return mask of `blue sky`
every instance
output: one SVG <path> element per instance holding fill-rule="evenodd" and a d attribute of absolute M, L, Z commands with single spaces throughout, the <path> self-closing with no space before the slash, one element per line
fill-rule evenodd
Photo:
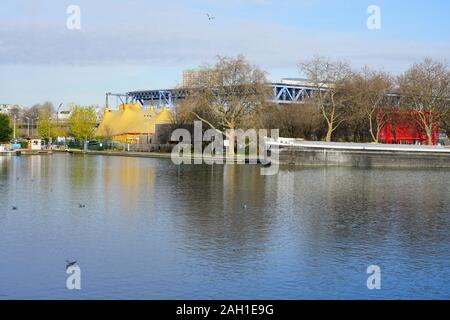
<path fill-rule="evenodd" d="M 410 64 L 427 56 L 442 60 L 450 57 L 450 2 L 446 0 L 423 1 L 377 0 L 284 0 L 167 0 L 163 1 L 143 0 L 69 0 L 2 0 L 0 7 L 0 103 L 17 103 L 28 106 L 41 101 L 103 105 L 105 92 L 123 92 L 141 89 L 171 88 L 180 82 L 182 70 L 213 62 L 216 54 L 229 55 L 245 54 L 250 61 L 267 70 L 270 80 L 276 81 L 281 78 L 299 76 L 297 64 L 317 54 L 350 62 L 355 69 L 365 65 L 397 73 L 404 71 Z M 81 7 L 81 30 L 66 29 L 67 7 L 72 4 Z M 378 5 L 381 10 L 381 30 L 368 30 L 366 26 L 368 15 L 366 11 L 369 5 Z M 211 23 L 206 17 L 207 12 L 217 18 Z"/>

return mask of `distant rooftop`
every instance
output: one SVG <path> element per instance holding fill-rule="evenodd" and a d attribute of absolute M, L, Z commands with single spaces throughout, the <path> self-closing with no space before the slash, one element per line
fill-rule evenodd
<path fill-rule="evenodd" d="M 304 78 L 282 78 L 281 81 L 285 81 L 283 80 L 290 81 L 308 81 L 308 79 Z"/>
<path fill-rule="evenodd" d="M 284 78 L 280 80 L 282 84 L 295 85 L 312 86 L 313 86 L 313 82 L 312 84 L 308 79 L 302 78 Z"/>

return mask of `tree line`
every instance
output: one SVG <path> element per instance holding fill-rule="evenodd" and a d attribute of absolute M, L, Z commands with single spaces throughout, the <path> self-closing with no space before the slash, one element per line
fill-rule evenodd
<path fill-rule="evenodd" d="M 95 137 L 95 131 L 97 124 L 97 116 L 93 107 L 89 106 L 87 107 L 75 105 L 70 106 L 71 112 L 68 119 L 59 119 L 52 102 L 46 102 L 41 104 L 36 104 L 27 109 L 13 109 L 9 115 L 4 114 L 0 116 L 0 142 L 9 142 L 13 137 L 13 122 L 16 121 L 16 138 L 26 138 L 30 136 L 37 136 L 50 142 L 58 137 L 72 137 L 79 141 L 86 141 Z M 29 126 L 31 120 L 31 127 Z"/>
<path fill-rule="evenodd" d="M 396 76 L 384 71 L 376 70 L 365 67 L 360 70 L 353 70 L 347 62 L 317 56 L 310 60 L 301 62 L 298 66 L 300 72 L 315 89 L 316 94 L 297 104 L 279 105 L 272 103 L 273 93 L 267 82 L 266 72 L 248 62 L 243 55 L 235 57 L 219 57 L 214 65 L 205 65 L 204 68 L 211 71 L 193 79 L 189 85 L 191 95 L 175 107 L 175 124 L 185 125 L 199 119 L 210 127 L 225 133 L 227 129 L 252 128 L 280 129 L 280 136 L 330 141 L 379 142 L 380 132 L 387 123 L 402 120 L 401 117 L 410 117 L 427 136 L 429 145 L 432 143 L 433 129 L 438 122 L 443 129 L 450 130 L 450 75 L 447 63 L 426 58 L 421 62 L 413 64 L 406 72 Z"/>
<path fill-rule="evenodd" d="M 202 76 L 194 77 L 187 86 L 191 94 L 176 105 L 173 111 L 175 124 L 182 126 L 198 120 L 226 135 L 230 142 L 230 150 L 235 142 L 232 129 L 246 129 L 251 128 L 280 129 L 280 136 L 329 141 L 379 142 L 380 133 L 386 124 L 404 120 L 401 117 L 409 117 L 427 135 L 429 145 L 432 141 L 433 130 L 438 122 L 441 129 L 450 132 L 450 72 L 446 63 L 427 58 L 420 62 L 414 64 L 403 73 L 395 76 L 385 71 L 372 69 L 365 67 L 360 70 L 353 70 L 348 63 L 318 56 L 298 64 L 299 73 L 305 76 L 310 85 L 315 88 L 317 93 L 297 104 L 274 104 L 272 89 L 268 86 L 267 73 L 257 66 L 250 63 L 242 54 L 236 57 L 218 57 L 214 65 L 204 65 Z M 11 122 L 14 115 L 22 125 L 22 129 L 16 128 L 16 136 L 25 136 L 29 134 L 23 131 L 30 119 L 34 119 L 38 135 L 47 140 L 59 137 L 71 136 L 80 141 L 84 141 L 94 138 L 97 120 L 94 108 L 90 107 L 73 106 L 70 118 L 66 122 L 54 117 L 55 109 L 51 103 L 47 102 L 25 110 L 13 110 L 9 119 L 0 119 L 0 139 L 4 142 L 12 138 Z M 9 121 L 10 126 L 4 125 Z"/>

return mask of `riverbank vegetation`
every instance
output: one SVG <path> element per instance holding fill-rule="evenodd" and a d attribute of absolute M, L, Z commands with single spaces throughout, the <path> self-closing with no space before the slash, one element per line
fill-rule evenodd
<path fill-rule="evenodd" d="M 225 134 L 231 145 L 235 144 L 234 137 L 226 130 L 251 128 L 280 129 L 280 136 L 314 140 L 358 142 L 378 142 L 380 133 L 387 123 L 403 122 L 402 117 L 410 117 L 427 136 L 428 143 L 431 143 L 434 126 L 438 123 L 441 130 L 450 132 L 450 75 L 448 63 L 427 59 L 414 64 L 402 74 L 394 75 L 382 70 L 376 70 L 365 67 L 359 70 L 352 69 L 349 63 L 318 56 L 298 64 L 299 75 L 311 86 L 315 88 L 317 93 L 296 104 L 273 104 L 273 93 L 268 83 L 267 73 L 259 67 L 250 63 L 243 55 L 235 57 L 218 57 L 215 63 L 203 66 L 201 76 L 193 77 L 184 87 L 190 91 L 189 97 L 177 103 L 172 111 L 175 127 L 190 125 L 196 120 L 202 121 L 205 125 Z M 70 117 L 63 119 L 58 118 L 58 113 L 49 101 L 21 111 L 12 109 L 10 119 L 0 126 L 0 138 L 6 141 L 11 138 L 13 118 L 17 120 L 16 137 L 38 136 L 48 141 L 60 137 L 71 137 L 81 141 L 93 139 L 96 126 L 100 117 L 92 107 L 70 106 Z"/>
<path fill-rule="evenodd" d="M 0 143 L 8 142 L 11 138 L 12 131 L 13 131 L 10 124 L 10 120 L 8 116 L 5 114 L 0 114 Z"/>
<path fill-rule="evenodd" d="M 2 138 L 2 142 L 9 142 L 12 138 L 14 117 L 16 122 L 16 138 L 22 140 L 31 137 L 39 137 L 51 144 L 57 137 L 69 137 L 81 142 L 95 138 L 95 130 L 98 122 L 97 115 L 93 107 L 72 105 L 70 107 L 71 112 L 69 117 L 61 120 L 56 113 L 54 106 L 51 102 L 46 102 L 42 104 L 35 104 L 32 108 L 21 110 L 13 110 L 9 117 L 5 114 L 0 114 L 0 117 L 6 118 L 8 125 L 4 126 L 2 122 L 0 125 L 0 138 Z"/>
<path fill-rule="evenodd" d="M 73 110 L 71 115 L 69 119 L 69 129 L 72 137 L 79 141 L 87 141 L 95 137 L 95 131 L 97 123 L 97 118 L 94 109 L 91 107 L 84 107 L 77 106 Z"/>
<path fill-rule="evenodd" d="M 299 63 L 299 72 L 318 93 L 298 104 L 278 105 L 270 102 L 271 91 L 264 85 L 267 81 L 265 72 L 258 67 L 251 65 L 242 55 L 235 58 L 218 57 L 216 64 L 204 66 L 210 71 L 190 82 L 188 87 L 196 92 L 176 107 L 174 120 L 177 124 L 185 125 L 199 119 L 209 126 L 223 132 L 227 129 L 238 128 L 255 128 L 280 129 L 280 136 L 300 138 L 311 140 L 369 142 L 378 142 L 380 132 L 387 122 L 402 121 L 401 117 L 408 117 L 415 113 L 414 120 L 426 134 L 431 144 L 432 128 L 439 121 L 441 129 L 450 131 L 450 72 L 446 63 L 427 59 L 413 65 L 405 73 L 395 76 L 381 70 L 375 70 L 365 67 L 360 70 L 353 70 L 346 61 L 334 61 L 324 57 L 318 57 Z"/>

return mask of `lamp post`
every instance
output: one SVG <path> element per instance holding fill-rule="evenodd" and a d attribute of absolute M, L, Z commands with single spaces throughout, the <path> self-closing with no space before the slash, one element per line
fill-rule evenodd
<path fill-rule="evenodd" d="M 109 108 L 109 99 L 108 99 L 110 94 L 111 94 L 109 91 L 107 94 L 106 92 L 105 102 L 106 108 Z"/>
<path fill-rule="evenodd" d="M 57 109 L 57 116 L 56 114 L 57 118 L 56 117 L 57 121 L 57 128 L 59 124 L 59 113 L 61 106 L 62 108 L 63 103 L 60 103 Z"/>
<path fill-rule="evenodd" d="M 14 114 L 13 130 L 13 140 L 15 144 L 16 142 L 16 122 L 17 116 L 18 115 Z"/>
<path fill-rule="evenodd" d="M 34 134 L 34 121 L 40 118 L 38 117 L 34 118 L 31 118 L 31 133 L 33 137 Z"/>
<path fill-rule="evenodd" d="M 29 138 L 30 136 L 30 119 L 29 117 L 25 117 L 27 120 L 27 134 Z"/>

